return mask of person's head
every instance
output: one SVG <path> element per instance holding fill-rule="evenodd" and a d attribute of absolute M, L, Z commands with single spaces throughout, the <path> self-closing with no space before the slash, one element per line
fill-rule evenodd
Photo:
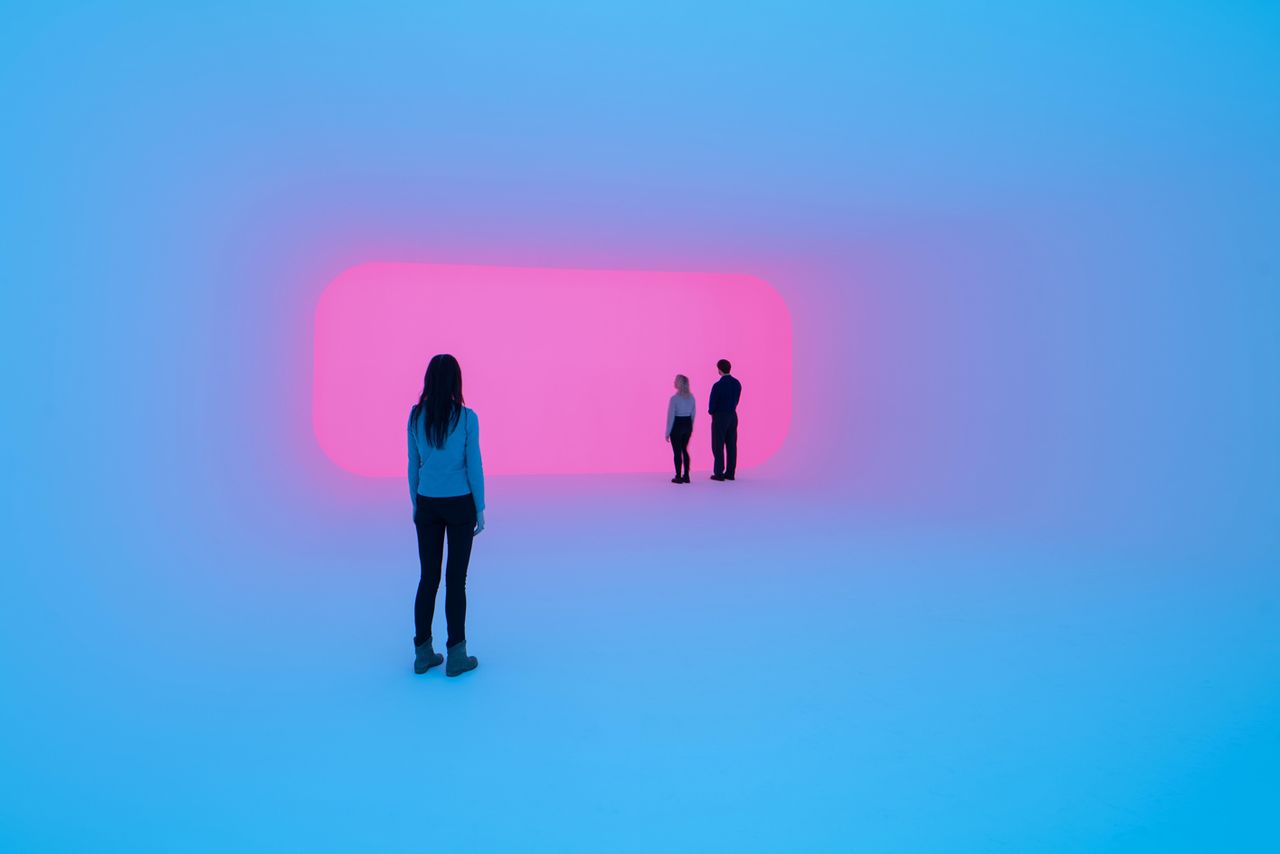
<path fill-rule="evenodd" d="M 721 375 L 728 375 L 731 371 L 731 364 L 727 359 L 722 359 L 717 362 L 717 369 Z"/>
<path fill-rule="evenodd" d="M 674 387 L 680 394 L 688 394 L 690 393 L 688 377 L 682 374 L 677 374 L 674 379 Z"/>
<path fill-rule="evenodd" d="M 464 401 L 460 366 L 456 358 L 449 354 L 438 354 L 431 359 L 424 374 L 423 387 L 420 397 L 412 413 L 412 418 L 423 418 L 423 427 L 429 443 L 436 448 L 443 447 L 446 439 L 456 423 Z"/>

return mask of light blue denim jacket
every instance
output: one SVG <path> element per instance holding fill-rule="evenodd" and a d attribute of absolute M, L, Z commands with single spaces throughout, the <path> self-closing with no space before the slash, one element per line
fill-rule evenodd
<path fill-rule="evenodd" d="M 451 497 L 472 494 L 478 512 L 484 510 L 484 477 L 479 442 L 479 421 L 473 410 L 463 407 L 459 418 L 448 436 L 442 448 L 434 448 L 428 442 L 421 418 L 414 420 L 411 415 L 407 428 L 408 438 L 408 475 L 411 499 L 416 509 L 416 497 L 420 495 L 428 497 Z"/>

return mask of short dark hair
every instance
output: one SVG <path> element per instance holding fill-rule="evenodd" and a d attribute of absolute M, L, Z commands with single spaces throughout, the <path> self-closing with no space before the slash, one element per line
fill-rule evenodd
<path fill-rule="evenodd" d="M 727 374 L 731 372 L 731 365 L 729 361 L 725 359 L 722 359 L 717 362 L 717 367 L 720 372 Z"/>

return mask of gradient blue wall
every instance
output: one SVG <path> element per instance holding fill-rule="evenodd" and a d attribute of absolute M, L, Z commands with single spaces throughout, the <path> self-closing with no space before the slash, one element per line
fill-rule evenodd
<path fill-rule="evenodd" d="M 81 639 L 103 628 L 102 596 L 165 596 L 193 530 L 217 531 L 204 548 L 231 561 L 228 576 L 269 571 L 234 560 L 288 551 L 317 524 L 374 518 L 403 502 L 401 483 L 354 480 L 326 462 L 309 424 L 310 326 L 318 290 L 340 269 L 373 260 L 750 272 L 770 280 L 789 302 L 795 326 L 797 375 L 792 436 L 765 473 L 856 513 L 1053 546 L 1069 543 L 1126 555 L 1207 559 L 1268 572 L 1280 546 L 1280 287 L 1280 15 L 1273 4 L 1147 4 L 749 3 L 731 3 L 243 4 L 206 10 L 187 4 L 33 4 L 6 12 L 0 72 L 6 102 L 0 164 L 5 385 L 6 657 L 12 683 L 53 694 L 25 647 L 71 662 Z"/>
<path fill-rule="evenodd" d="M 1265 7 L 1176 4 L 1155 9 L 1008 4 L 976 14 L 960 5 L 735 5 L 503 5 L 478 10 L 417 4 L 357 10 L 273 5 L 214 11 L 88 6 L 18 12 L 1 60 L 10 103 L 5 147 L 7 320 L 19 434 L 32 444 L 14 463 L 46 483 L 64 483 L 66 461 L 57 453 L 84 403 L 98 408 L 106 459 L 78 460 L 73 470 L 129 490 L 130 506 L 172 507 L 168 470 L 181 465 L 203 489 L 183 500 L 298 505 L 334 476 L 310 446 L 305 423 L 309 306 L 332 271 L 369 259 L 751 271 L 771 279 L 792 304 L 797 331 L 797 420 L 781 467 L 791 473 L 840 471 L 840 489 L 870 504 L 1071 536 L 1262 553 L 1276 545 L 1278 403 L 1266 391 L 1277 370 L 1276 222 L 1280 219 L 1277 17 Z"/>

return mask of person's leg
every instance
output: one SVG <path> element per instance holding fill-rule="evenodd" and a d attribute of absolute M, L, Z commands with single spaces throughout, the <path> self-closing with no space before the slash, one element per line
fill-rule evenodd
<path fill-rule="evenodd" d="M 415 522 L 420 562 L 420 577 L 414 608 L 416 636 L 414 642 L 416 646 L 423 644 L 431 637 L 435 600 L 441 578 L 441 569 L 444 547 L 445 521 L 436 511 L 431 499 L 419 496 Z"/>
<path fill-rule="evenodd" d="M 477 516 L 472 495 L 449 499 L 450 504 L 447 514 L 448 554 L 445 572 L 446 595 L 445 608 L 448 631 L 447 648 L 465 641 L 466 596 L 465 587 Z"/>
<path fill-rule="evenodd" d="M 712 416 L 711 432 L 713 459 L 713 475 L 718 477 L 724 475 L 725 425 L 721 418 Z"/>
<path fill-rule="evenodd" d="M 725 430 L 725 444 L 727 461 L 724 476 L 731 479 L 735 477 L 737 457 L 737 442 L 738 424 L 736 414 Z"/>
<path fill-rule="evenodd" d="M 678 417 L 673 426 L 671 437 L 674 461 L 676 470 L 676 480 L 681 481 L 688 476 L 688 446 L 691 436 L 691 430 L 690 419 L 683 417 Z"/>

